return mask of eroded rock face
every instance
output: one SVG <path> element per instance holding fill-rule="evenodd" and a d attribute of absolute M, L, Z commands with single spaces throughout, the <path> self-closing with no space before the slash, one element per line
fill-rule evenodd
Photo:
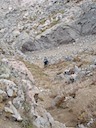
<path fill-rule="evenodd" d="M 35 83 L 33 77 L 31 73 L 27 68 L 24 63 L 20 61 L 16 61 L 15 59 L 11 60 L 5 58 L 3 59 L 2 60 L 3 64 L 7 62 L 6 69 L 7 67 L 10 71 L 10 78 L 11 80 L 4 79 L 0 79 L 0 103 L 4 104 L 3 109 L 5 112 L 5 114 L 9 113 L 10 114 L 6 116 L 9 118 L 15 118 L 15 120 L 20 121 L 24 120 L 23 119 L 22 111 L 24 113 L 26 113 L 28 120 L 31 120 L 31 123 L 35 125 L 38 128 L 42 127 L 43 128 L 55 128 L 55 126 L 58 128 L 65 128 L 67 127 L 63 124 L 56 121 L 54 121 L 53 117 L 39 104 L 38 103 L 38 96 L 40 91 L 35 85 Z M 15 82 L 15 83 L 12 81 L 13 79 Z M 6 101 L 6 104 L 3 103 Z"/>
<path fill-rule="evenodd" d="M 35 40 L 37 41 L 31 42 L 32 41 L 27 42 L 22 45 L 22 52 L 30 51 L 34 51 L 44 49 L 46 49 L 59 46 L 60 45 L 67 44 L 75 42 L 75 40 L 71 37 L 70 33 L 69 33 L 67 28 L 59 27 L 55 30 L 54 30 L 50 33 L 44 36 L 41 36 L 40 39 Z"/>
<path fill-rule="evenodd" d="M 77 34 L 79 38 L 82 36 L 92 34 L 90 35 L 95 35 L 96 33 L 96 15 L 95 17 L 96 12 L 96 8 L 95 7 L 96 3 L 91 1 L 92 0 L 88 0 L 88 2 L 84 0 L 77 5 L 74 4 L 74 1 L 78 3 L 78 2 L 82 0 L 73 0 L 68 2 L 67 0 L 54 1 L 48 0 L 50 1 L 42 0 L 38 2 L 37 1 L 37 0 L 32 1 L 30 0 L 26 1 L 24 0 L 9 1 L 4 0 L 6 1 L 1 1 L 0 7 L 1 6 L 0 12 L 4 12 L 0 16 L 0 39 L 2 51 L 3 49 L 5 53 L 9 52 L 8 50 L 10 47 L 10 51 L 15 48 L 19 49 L 20 50 L 24 53 L 27 51 L 32 51 L 44 49 L 48 49 L 54 47 L 65 44 L 72 43 L 77 40 Z M 31 3 L 35 2 L 37 2 L 35 5 Z M 56 28 L 53 30 L 54 26 Z M 22 5 L 27 5 L 28 6 L 24 6 Z M 6 46 L 5 44 L 4 42 L 6 42 Z"/>
<path fill-rule="evenodd" d="M 96 33 L 96 6 L 95 8 L 96 3 L 93 3 L 89 1 L 89 4 L 85 2 L 81 4 L 77 7 L 72 8 L 71 11 L 75 12 L 72 14 L 71 15 L 69 11 L 69 17 L 62 17 L 61 20 L 62 20 L 67 24 L 58 25 L 60 26 L 50 31 L 48 31 L 46 27 L 47 25 L 45 26 L 46 32 L 40 35 L 35 37 L 35 40 L 25 42 L 24 44 L 23 42 L 22 49 L 21 47 L 22 52 L 27 52 L 27 51 L 31 52 L 32 51 L 44 49 L 48 49 L 54 47 L 58 47 L 60 45 L 67 44 L 75 42 L 78 37 L 80 38 L 80 37 L 88 35 L 95 35 Z M 78 10 L 78 13 L 74 11 L 76 10 L 74 9 Z M 40 28 L 43 29 L 43 26 Z M 71 19 L 73 16 L 73 20 Z M 58 20 L 57 21 L 58 23 Z"/>
<path fill-rule="evenodd" d="M 80 33 L 82 36 L 89 35 L 95 35 L 96 33 L 96 6 L 95 5 L 93 6 L 90 5 L 90 11 L 89 9 L 86 13 L 85 11 L 84 13 L 76 23 L 76 27 L 79 28 Z"/>

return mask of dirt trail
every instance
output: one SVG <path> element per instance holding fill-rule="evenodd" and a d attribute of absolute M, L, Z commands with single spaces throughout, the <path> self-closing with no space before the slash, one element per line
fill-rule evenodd
<path fill-rule="evenodd" d="M 80 100 L 80 104 L 78 98 L 83 99 L 84 97 L 77 96 L 77 100 L 73 99 L 68 101 L 69 106 L 70 105 L 72 104 L 72 110 L 70 106 L 66 107 L 66 103 L 64 104 L 65 108 L 60 107 L 58 108 L 50 109 L 50 107 L 55 96 L 63 92 L 62 91 L 62 90 L 66 92 L 66 91 L 70 90 L 71 87 L 73 87 L 76 92 L 77 93 L 78 93 L 78 89 L 80 88 L 85 90 L 86 94 L 86 96 L 89 92 L 86 91 L 88 89 L 90 92 L 90 84 L 95 76 L 96 76 L 96 73 L 91 77 L 84 78 L 84 80 L 80 82 L 69 85 L 68 86 L 65 82 L 65 78 L 63 79 L 59 77 L 58 76 L 64 72 L 64 70 L 68 68 L 68 67 L 72 67 L 75 65 L 73 64 L 80 65 L 81 63 L 82 67 L 86 67 L 92 63 L 92 60 L 96 59 L 96 41 L 94 41 L 90 43 L 87 42 L 87 43 L 80 41 L 83 43 L 70 44 L 61 46 L 58 48 L 44 50 L 40 51 L 36 51 L 32 53 L 27 53 L 27 54 L 29 58 L 27 58 L 29 61 L 34 63 L 35 64 L 30 64 L 28 61 L 24 63 L 26 64 L 26 65 L 32 73 L 35 79 L 36 83 L 37 86 L 42 90 L 39 96 L 39 103 L 43 105 L 52 115 L 54 118 L 55 119 L 61 122 L 66 124 L 67 127 L 76 127 L 78 120 L 78 118 L 80 118 L 80 121 L 84 118 L 85 120 L 85 118 L 78 115 L 79 111 L 81 115 L 82 114 L 81 110 L 77 107 L 82 104 L 81 103 L 81 102 L 85 102 L 82 100 Z M 72 55 L 73 53 L 74 57 L 76 55 L 82 59 L 80 60 L 78 60 L 78 59 L 72 62 L 68 62 L 64 61 L 64 57 L 68 55 Z M 43 68 L 43 64 L 42 61 L 45 55 L 46 56 L 47 56 L 52 63 L 47 68 Z M 94 90 L 94 86 L 92 85 L 92 91 Z M 85 99 L 89 101 L 90 101 L 90 97 L 89 99 Z M 59 63 L 53 63 L 57 61 Z M 83 92 L 81 91 L 80 93 L 82 94 Z M 85 104 L 84 104 L 86 109 L 87 109 Z M 67 93 L 66 97 L 68 95 Z M 78 112 L 77 111 L 75 110 L 78 110 Z"/>

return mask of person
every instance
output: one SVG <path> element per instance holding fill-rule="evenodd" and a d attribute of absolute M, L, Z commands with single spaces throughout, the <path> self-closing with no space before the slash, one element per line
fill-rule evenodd
<path fill-rule="evenodd" d="M 43 63 L 44 61 L 44 67 L 46 67 L 47 66 L 49 62 L 47 58 L 45 56 Z"/>

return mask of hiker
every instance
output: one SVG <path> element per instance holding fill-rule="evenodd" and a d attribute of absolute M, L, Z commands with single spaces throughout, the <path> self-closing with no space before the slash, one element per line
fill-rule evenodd
<path fill-rule="evenodd" d="M 47 58 L 45 56 L 43 63 L 44 61 L 44 66 L 45 68 L 48 64 L 49 63 Z"/>

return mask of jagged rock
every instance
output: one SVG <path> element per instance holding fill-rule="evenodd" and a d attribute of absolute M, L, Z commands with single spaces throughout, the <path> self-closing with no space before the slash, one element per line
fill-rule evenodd
<path fill-rule="evenodd" d="M 88 8 L 87 7 L 83 7 L 85 8 L 85 10 L 84 14 L 83 15 L 82 14 L 80 18 L 76 23 L 76 28 L 81 28 L 79 30 L 81 35 L 84 36 L 84 35 L 88 35 L 92 34 L 90 35 L 96 34 L 96 16 L 93 14 L 96 14 L 96 7 L 95 9 L 96 3 L 93 4 L 95 5 L 89 4 L 89 8 L 89 9 L 90 10 L 86 11 Z M 84 3 L 86 4 L 84 6 L 88 5 L 88 4 Z"/>
<path fill-rule="evenodd" d="M 69 81 L 72 83 L 77 81 L 78 77 L 78 75 L 77 74 L 73 74 L 69 77 Z"/>
<path fill-rule="evenodd" d="M 88 127 L 92 125 L 91 124 L 95 123 L 94 122 L 94 119 L 92 117 L 89 122 L 87 124 Z"/>
<path fill-rule="evenodd" d="M 56 17 L 56 21 L 63 19 L 62 18 L 62 14 L 60 13 L 58 13 Z"/>
<path fill-rule="evenodd" d="M 20 88 L 18 88 L 17 97 L 13 99 L 13 103 L 16 108 L 18 109 L 22 108 L 22 106 L 25 101 L 24 90 L 23 92 L 22 88 L 18 87 Z"/>
<path fill-rule="evenodd" d="M 72 83 L 77 81 L 79 76 L 79 74 L 81 70 L 82 69 L 79 69 L 75 64 L 75 67 L 71 69 L 67 70 L 69 69 L 65 70 L 64 75 L 67 81 L 67 83 Z"/>
<path fill-rule="evenodd" d="M 6 107 L 4 108 L 5 112 L 7 112 L 13 114 L 13 112 L 10 108 Z"/>
<path fill-rule="evenodd" d="M 11 97 L 13 96 L 14 92 L 17 92 L 17 88 L 16 84 L 12 81 L 5 79 L 0 79 L 0 83 L 5 86 L 6 90 L 8 96 Z"/>
<path fill-rule="evenodd" d="M 14 30 L 13 32 L 13 36 L 16 37 L 20 35 L 20 31 L 18 30 Z"/>
<path fill-rule="evenodd" d="M 24 63 L 20 61 L 12 60 L 13 61 L 9 61 L 9 65 L 13 70 L 13 75 L 16 75 L 16 73 L 18 78 L 18 76 L 21 77 L 23 80 L 23 78 L 27 78 L 34 83 L 35 82 L 31 73 L 27 68 Z"/>
<path fill-rule="evenodd" d="M 22 107 L 21 101 L 22 101 L 20 97 L 17 97 L 13 99 L 13 103 L 14 105 L 17 109 L 21 107 Z"/>
<path fill-rule="evenodd" d="M 18 121 L 22 121 L 22 118 L 17 110 L 14 106 L 10 100 L 9 103 L 10 107 L 8 108 L 9 107 L 5 107 L 5 111 L 10 113 L 14 115 L 11 116 L 13 117 Z"/>
<path fill-rule="evenodd" d="M 68 32 L 67 28 L 59 27 L 55 30 L 54 30 L 49 34 L 45 36 L 42 35 L 39 39 L 37 39 L 34 41 L 25 42 L 22 46 L 22 52 L 33 51 L 35 50 L 46 49 L 59 46 L 60 45 L 64 44 L 73 43 L 75 41 L 70 35 Z"/>
<path fill-rule="evenodd" d="M 0 90 L 0 103 L 8 99 L 6 92 L 2 90 Z"/>
<path fill-rule="evenodd" d="M 30 115 L 29 115 L 32 119 L 33 117 L 33 124 L 37 126 L 38 128 L 42 127 L 43 128 L 54 128 L 55 125 L 56 127 L 56 123 L 53 118 L 42 106 L 38 105 L 38 102 L 36 101 L 34 96 L 36 96 L 34 95 L 39 93 L 39 92 L 38 88 L 33 86 L 34 87 L 31 86 L 29 81 L 22 80 L 24 81 L 21 82 L 24 82 L 25 86 L 26 84 L 25 89 L 27 91 L 25 91 L 28 104 L 30 104 Z M 65 125 L 58 122 L 57 128 L 59 128 L 59 125 L 63 127 L 61 128 L 66 128 Z"/>

